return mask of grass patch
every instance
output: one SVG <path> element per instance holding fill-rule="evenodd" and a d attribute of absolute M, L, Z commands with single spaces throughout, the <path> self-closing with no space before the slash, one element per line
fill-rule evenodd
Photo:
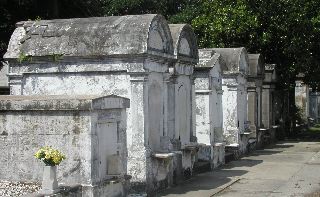
<path fill-rule="evenodd" d="M 320 128 L 311 127 L 307 130 L 309 130 L 309 132 L 316 133 L 320 133 Z"/>
<path fill-rule="evenodd" d="M 314 127 L 316 128 L 320 128 L 320 124 L 315 124 Z"/>
<path fill-rule="evenodd" d="M 320 124 L 315 124 L 314 126 L 309 128 L 308 131 L 314 133 L 320 133 Z"/>

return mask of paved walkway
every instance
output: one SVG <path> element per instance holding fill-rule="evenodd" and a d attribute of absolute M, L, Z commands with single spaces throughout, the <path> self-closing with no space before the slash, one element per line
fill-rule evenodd
<path fill-rule="evenodd" d="M 235 197 L 262 197 L 266 196 L 271 197 L 279 197 L 304 196 L 316 191 L 320 191 L 320 142 L 298 142 L 292 141 L 290 142 L 280 142 L 266 149 L 257 151 L 248 156 L 236 161 L 230 162 L 221 168 L 214 171 L 197 175 L 182 185 L 169 189 L 158 195 L 159 196 L 174 197 L 172 196 L 187 197 L 207 197 L 212 196 Z"/>

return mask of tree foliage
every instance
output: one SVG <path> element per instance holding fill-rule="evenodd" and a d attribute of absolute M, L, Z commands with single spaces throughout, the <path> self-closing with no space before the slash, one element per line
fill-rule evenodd
<path fill-rule="evenodd" d="M 180 1 L 174 0 L 121 0 L 123 1 L 115 0 L 105 0 L 101 2 L 105 5 L 103 7 L 103 11 L 104 15 L 118 15 L 141 14 L 151 14 L 158 13 L 163 15 L 166 17 L 168 17 L 181 11 L 181 6 L 189 2 L 191 2 L 191 0 L 178 0 Z"/>
<path fill-rule="evenodd" d="M 190 14 L 190 10 L 186 9 L 171 18 L 175 19 L 178 18 L 182 22 L 190 22 L 198 35 L 200 47 L 235 47 L 244 46 L 252 53 L 262 53 L 265 57 L 267 63 L 277 63 L 281 85 L 288 87 L 298 73 L 305 73 L 305 81 L 315 87 L 319 84 L 320 80 L 319 49 L 320 34 L 319 30 L 320 20 L 320 1 L 314 0 L 273 0 L 269 1 L 263 0 L 223 0 L 219 1 L 207 0 L 197 1 L 194 6 L 188 5 L 199 10 L 193 11 L 194 15 Z"/>

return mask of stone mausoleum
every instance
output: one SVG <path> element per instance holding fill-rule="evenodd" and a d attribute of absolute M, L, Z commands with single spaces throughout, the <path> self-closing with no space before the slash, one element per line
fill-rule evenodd
<path fill-rule="evenodd" d="M 64 95 L 50 96 L 46 95 L 42 96 L 35 95 L 29 96 L 0 96 L 0 131 L 1 165 L 0 174 L 1 180 L 12 181 L 41 182 L 43 169 L 44 164 L 33 157 L 34 153 L 42 146 L 51 146 L 58 149 L 66 154 L 67 160 L 58 167 L 58 179 L 60 184 L 65 185 L 82 185 L 76 189 L 82 191 L 82 196 L 125 196 L 128 190 L 129 183 L 126 174 L 127 153 L 126 146 L 126 108 L 129 107 L 129 100 L 127 99 L 115 96 L 68 96 Z"/>
<path fill-rule="evenodd" d="M 212 169 L 224 163 L 224 149 L 223 124 L 222 101 L 222 71 L 227 69 L 225 63 L 222 59 L 220 54 L 216 53 L 213 49 L 199 49 L 199 64 L 196 66 L 194 75 L 195 81 L 196 105 L 196 132 L 199 145 L 198 160 L 201 161 L 209 161 Z"/>
<path fill-rule="evenodd" d="M 226 143 L 226 150 L 236 153 L 235 155 L 241 154 L 246 152 L 250 133 L 248 132 L 247 113 L 247 78 L 249 70 L 248 65 L 248 56 L 247 52 L 245 48 L 214 48 L 214 50 L 221 55 L 223 61 L 225 62 L 227 70 L 223 70 L 222 87 L 223 93 L 222 97 L 223 115 L 223 119 L 224 139 Z"/>
<path fill-rule="evenodd" d="M 169 64 L 175 62 L 173 54 L 174 53 L 170 29 L 164 18 L 159 15 L 138 15 L 134 16 L 118 16 L 97 18 L 65 19 L 46 21 L 29 21 L 17 23 L 17 27 L 13 34 L 9 44 L 8 51 L 4 57 L 9 63 L 9 83 L 12 95 L 99 95 L 104 96 L 113 94 L 131 99 L 127 117 L 127 144 L 128 156 L 127 173 L 132 176 L 132 188 L 145 191 L 149 193 L 169 185 L 172 177 L 172 162 L 168 162 L 161 157 L 157 157 L 157 153 L 165 151 L 161 145 L 161 139 L 165 134 L 165 121 L 167 115 L 164 111 L 167 94 L 167 87 L 164 81 Z"/>
<path fill-rule="evenodd" d="M 198 62 L 198 50 L 196 37 L 190 25 L 182 24 L 171 24 L 169 25 L 173 41 L 175 62 L 169 65 L 169 72 L 166 79 L 168 88 L 167 107 L 167 136 L 171 143 L 169 151 L 174 153 L 174 171 L 175 182 L 188 178 L 192 175 L 193 165 L 194 164 L 197 147 L 196 138 L 194 129 L 195 119 L 193 112 L 194 105 L 193 72 L 195 64 Z"/>
<path fill-rule="evenodd" d="M 261 132 L 262 124 L 262 88 L 264 77 L 264 60 L 261 54 L 248 54 L 249 64 L 248 87 L 247 86 L 248 94 L 248 119 L 249 129 L 251 133 L 250 136 L 251 139 L 254 140 L 256 145 L 261 146 L 263 136 L 263 132 Z"/>
<path fill-rule="evenodd" d="M 276 81 L 277 77 L 275 67 L 277 66 L 274 64 L 265 64 L 265 76 L 263 81 L 262 98 L 263 103 L 262 106 L 262 127 L 259 132 L 263 139 L 262 139 L 260 144 L 264 145 L 269 143 L 274 140 L 275 140 L 276 132 L 279 122 L 275 122 L 280 120 L 275 118 L 277 110 L 278 110 L 276 106 L 277 104 L 276 100 L 277 101 L 275 93 L 276 93 L 275 89 Z"/>
<path fill-rule="evenodd" d="M 299 121 L 298 124 L 306 123 L 308 119 L 310 112 L 309 108 L 310 104 L 310 96 L 309 98 L 310 93 L 310 89 L 309 85 L 303 82 L 304 74 L 301 73 L 296 76 L 295 87 L 295 103 L 300 116 L 301 120 L 297 120 Z"/>

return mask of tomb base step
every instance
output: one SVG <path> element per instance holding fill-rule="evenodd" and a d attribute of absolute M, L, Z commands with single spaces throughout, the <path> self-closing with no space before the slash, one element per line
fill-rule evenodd
<path fill-rule="evenodd" d="M 236 160 L 233 152 L 225 152 L 225 163 L 228 163 L 232 161 Z"/>
<path fill-rule="evenodd" d="M 239 144 L 235 143 L 233 144 L 229 144 L 225 146 L 225 163 L 227 163 L 231 161 L 236 160 L 239 158 L 240 148 Z"/>
<path fill-rule="evenodd" d="M 197 174 L 206 172 L 211 171 L 211 165 L 209 161 L 198 161 L 194 163 L 193 169 L 193 173 Z"/>

